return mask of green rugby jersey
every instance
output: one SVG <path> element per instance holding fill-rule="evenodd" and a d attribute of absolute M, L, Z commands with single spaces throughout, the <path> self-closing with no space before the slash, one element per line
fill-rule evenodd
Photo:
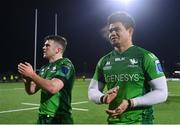
<path fill-rule="evenodd" d="M 145 94 L 150 91 L 150 86 L 148 85 L 148 81 L 164 76 L 164 74 L 162 70 L 161 65 L 158 59 L 155 55 L 148 51 L 142 48 L 136 46 L 132 46 L 127 50 L 126 51 L 121 53 L 114 50 L 112 51 L 108 54 L 101 58 L 96 67 L 96 69 L 95 73 L 93 77 L 94 80 L 100 81 L 106 84 L 108 90 L 118 85 L 119 86 L 119 90 L 118 95 L 109 106 L 109 109 L 113 109 L 117 108 L 123 99 L 129 99 L 144 95 Z M 135 108 L 131 110 L 127 111 L 120 115 L 116 117 L 108 117 L 108 122 L 111 123 L 145 123 L 152 122 L 153 116 L 153 112 L 152 107 L 138 107 L 140 108 Z"/>
<path fill-rule="evenodd" d="M 71 115 L 72 108 L 71 107 L 71 95 L 74 82 L 75 74 L 75 70 L 73 65 L 70 60 L 66 58 L 62 58 L 52 63 L 49 63 L 41 68 L 39 74 L 42 77 L 46 79 L 58 78 L 62 80 L 64 83 L 64 87 L 58 92 L 54 94 L 51 94 L 46 91 L 42 89 L 41 92 L 41 99 L 40 103 L 39 114 L 46 114 L 51 116 L 58 115 L 63 116 L 67 116 Z"/>

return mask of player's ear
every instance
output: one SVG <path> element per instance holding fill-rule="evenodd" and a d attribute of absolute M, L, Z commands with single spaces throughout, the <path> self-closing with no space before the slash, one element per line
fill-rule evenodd
<path fill-rule="evenodd" d="M 131 35 L 132 37 L 132 35 L 134 31 L 134 30 L 131 26 L 129 29 L 128 27 L 129 33 Z"/>
<path fill-rule="evenodd" d="M 62 49 L 61 48 L 57 48 L 57 52 L 55 53 L 62 53 Z"/>

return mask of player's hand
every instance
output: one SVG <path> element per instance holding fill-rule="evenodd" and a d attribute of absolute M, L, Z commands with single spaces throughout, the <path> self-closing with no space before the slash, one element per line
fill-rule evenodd
<path fill-rule="evenodd" d="M 29 83 L 33 80 L 32 79 L 28 77 L 22 76 L 24 78 L 22 79 L 24 83 Z"/>
<path fill-rule="evenodd" d="M 106 93 L 103 98 L 103 103 L 108 104 L 112 102 L 116 97 L 118 93 L 119 89 L 119 86 L 117 86 L 113 88 Z"/>
<path fill-rule="evenodd" d="M 106 112 L 108 114 L 111 116 L 116 116 L 121 114 L 125 111 L 126 111 L 129 105 L 128 100 L 123 100 L 119 106 L 113 110 L 107 109 Z"/>
<path fill-rule="evenodd" d="M 31 78 L 34 73 L 34 71 L 31 65 L 32 64 L 30 64 L 26 62 L 24 64 L 22 63 L 18 64 L 18 72 L 26 78 Z"/>

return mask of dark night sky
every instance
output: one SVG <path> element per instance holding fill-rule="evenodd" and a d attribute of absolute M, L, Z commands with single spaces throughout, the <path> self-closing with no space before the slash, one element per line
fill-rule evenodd
<path fill-rule="evenodd" d="M 40 68 L 45 62 L 42 56 L 42 40 L 47 35 L 54 34 L 54 14 L 58 13 L 58 34 L 66 37 L 68 41 L 68 47 L 65 56 L 70 58 L 74 64 L 78 73 L 85 72 L 94 72 L 95 67 L 98 60 L 112 49 L 108 41 L 105 40 L 102 36 L 100 30 L 105 26 L 107 17 L 113 12 L 121 10 L 125 10 L 135 17 L 136 23 L 136 27 L 133 39 L 135 44 L 149 50 L 159 57 L 160 61 L 164 60 L 165 69 L 168 71 L 173 71 L 177 62 L 180 62 L 180 0 L 133 0 L 131 4 L 125 6 L 121 3 L 119 3 L 115 0 L 28 0 L 14 0 L 8 1 L 8 0 L 1 5 L 1 42 L 0 57 L 1 55 L 0 64 L 0 73 L 13 72 L 17 72 L 17 63 L 27 61 L 33 64 L 34 40 L 34 18 L 35 8 L 38 8 L 38 29 L 37 62 L 37 68 Z M 86 62 L 87 67 L 84 66 Z"/>

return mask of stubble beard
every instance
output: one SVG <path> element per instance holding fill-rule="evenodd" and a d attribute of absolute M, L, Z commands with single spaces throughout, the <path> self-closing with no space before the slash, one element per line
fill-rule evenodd
<path fill-rule="evenodd" d="M 119 48 L 120 47 L 120 43 L 117 41 L 110 41 L 111 44 L 114 49 L 114 47 Z"/>

